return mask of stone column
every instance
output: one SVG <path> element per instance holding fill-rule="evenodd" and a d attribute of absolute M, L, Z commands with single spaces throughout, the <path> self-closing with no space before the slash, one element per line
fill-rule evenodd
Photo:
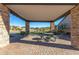
<path fill-rule="evenodd" d="M 8 8 L 1 4 L 0 5 L 0 47 L 3 47 L 9 44 L 9 12 Z"/>
<path fill-rule="evenodd" d="M 71 10 L 71 21 L 72 19 L 71 26 L 71 44 L 74 48 L 78 48 L 79 50 L 79 5 L 77 6 Z"/>
<path fill-rule="evenodd" d="M 55 31 L 55 26 L 53 21 L 51 21 L 50 23 L 50 27 L 51 33 L 54 29 Z"/>
<path fill-rule="evenodd" d="M 29 33 L 29 23 L 31 22 L 27 21 L 26 22 L 26 31 L 28 35 Z"/>

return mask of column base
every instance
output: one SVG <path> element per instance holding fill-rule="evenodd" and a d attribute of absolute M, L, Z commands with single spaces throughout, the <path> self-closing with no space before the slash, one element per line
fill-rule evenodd
<path fill-rule="evenodd" d="M 6 47 L 6 46 L 10 44 L 8 43 L 4 44 L 0 44 L 0 48 Z"/>
<path fill-rule="evenodd" d="M 72 41 L 71 39 L 71 44 L 73 48 L 78 49 L 79 49 L 79 39 L 73 39 Z"/>
<path fill-rule="evenodd" d="M 0 48 L 2 48 L 10 44 L 8 43 L 10 42 L 0 42 Z"/>

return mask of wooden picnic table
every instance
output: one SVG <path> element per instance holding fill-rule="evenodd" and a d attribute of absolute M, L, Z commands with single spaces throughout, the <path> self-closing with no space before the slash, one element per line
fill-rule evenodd
<path fill-rule="evenodd" d="M 53 36 L 55 34 L 51 33 L 42 33 L 38 36 L 42 37 L 40 38 L 43 39 L 45 35 L 46 36 Z"/>
<path fill-rule="evenodd" d="M 53 33 L 41 33 L 39 34 L 40 38 L 36 38 L 36 39 L 41 40 L 49 40 L 55 42 L 56 40 L 56 36 L 55 38 Z"/>

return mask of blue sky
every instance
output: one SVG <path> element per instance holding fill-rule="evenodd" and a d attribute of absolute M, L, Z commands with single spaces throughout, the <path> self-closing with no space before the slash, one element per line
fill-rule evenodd
<path fill-rule="evenodd" d="M 10 14 L 10 26 L 25 26 L 25 21 L 21 20 L 20 18 L 15 16 L 16 15 Z"/>
<path fill-rule="evenodd" d="M 10 26 L 18 26 L 22 27 L 25 26 L 25 21 L 21 19 L 20 18 L 15 16 L 16 15 L 10 14 Z M 30 22 L 30 27 L 50 27 L 50 22 Z M 58 25 L 60 22 L 60 20 L 61 22 L 64 17 L 63 17 L 61 18 L 55 22 L 53 23 L 56 25 Z"/>
<path fill-rule="evenodd" d="M 30 27 L 35 27 L 33 28 L 38 27 L 40 28 L 41 27 L 50 27 L 50 22 L 30 22 Z"/>

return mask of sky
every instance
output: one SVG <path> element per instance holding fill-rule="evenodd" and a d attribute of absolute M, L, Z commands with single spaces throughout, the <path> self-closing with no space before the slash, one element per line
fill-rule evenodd
<path fill-rule="evenodd" d="M 16 16 L 12 14 L 10 14 L 10 26 L 17 26 L 24 27 L 25 25 L 25 21 Z M 30 22 L 30 28 L 35 27 L 33 28 L 40 27 L 38 28 L 45 27 L 50 27 L 50 22 Z M 57 25 L 62 21 L 64 17 L 61 18 L 54 22 L 55 25 Z"/>

